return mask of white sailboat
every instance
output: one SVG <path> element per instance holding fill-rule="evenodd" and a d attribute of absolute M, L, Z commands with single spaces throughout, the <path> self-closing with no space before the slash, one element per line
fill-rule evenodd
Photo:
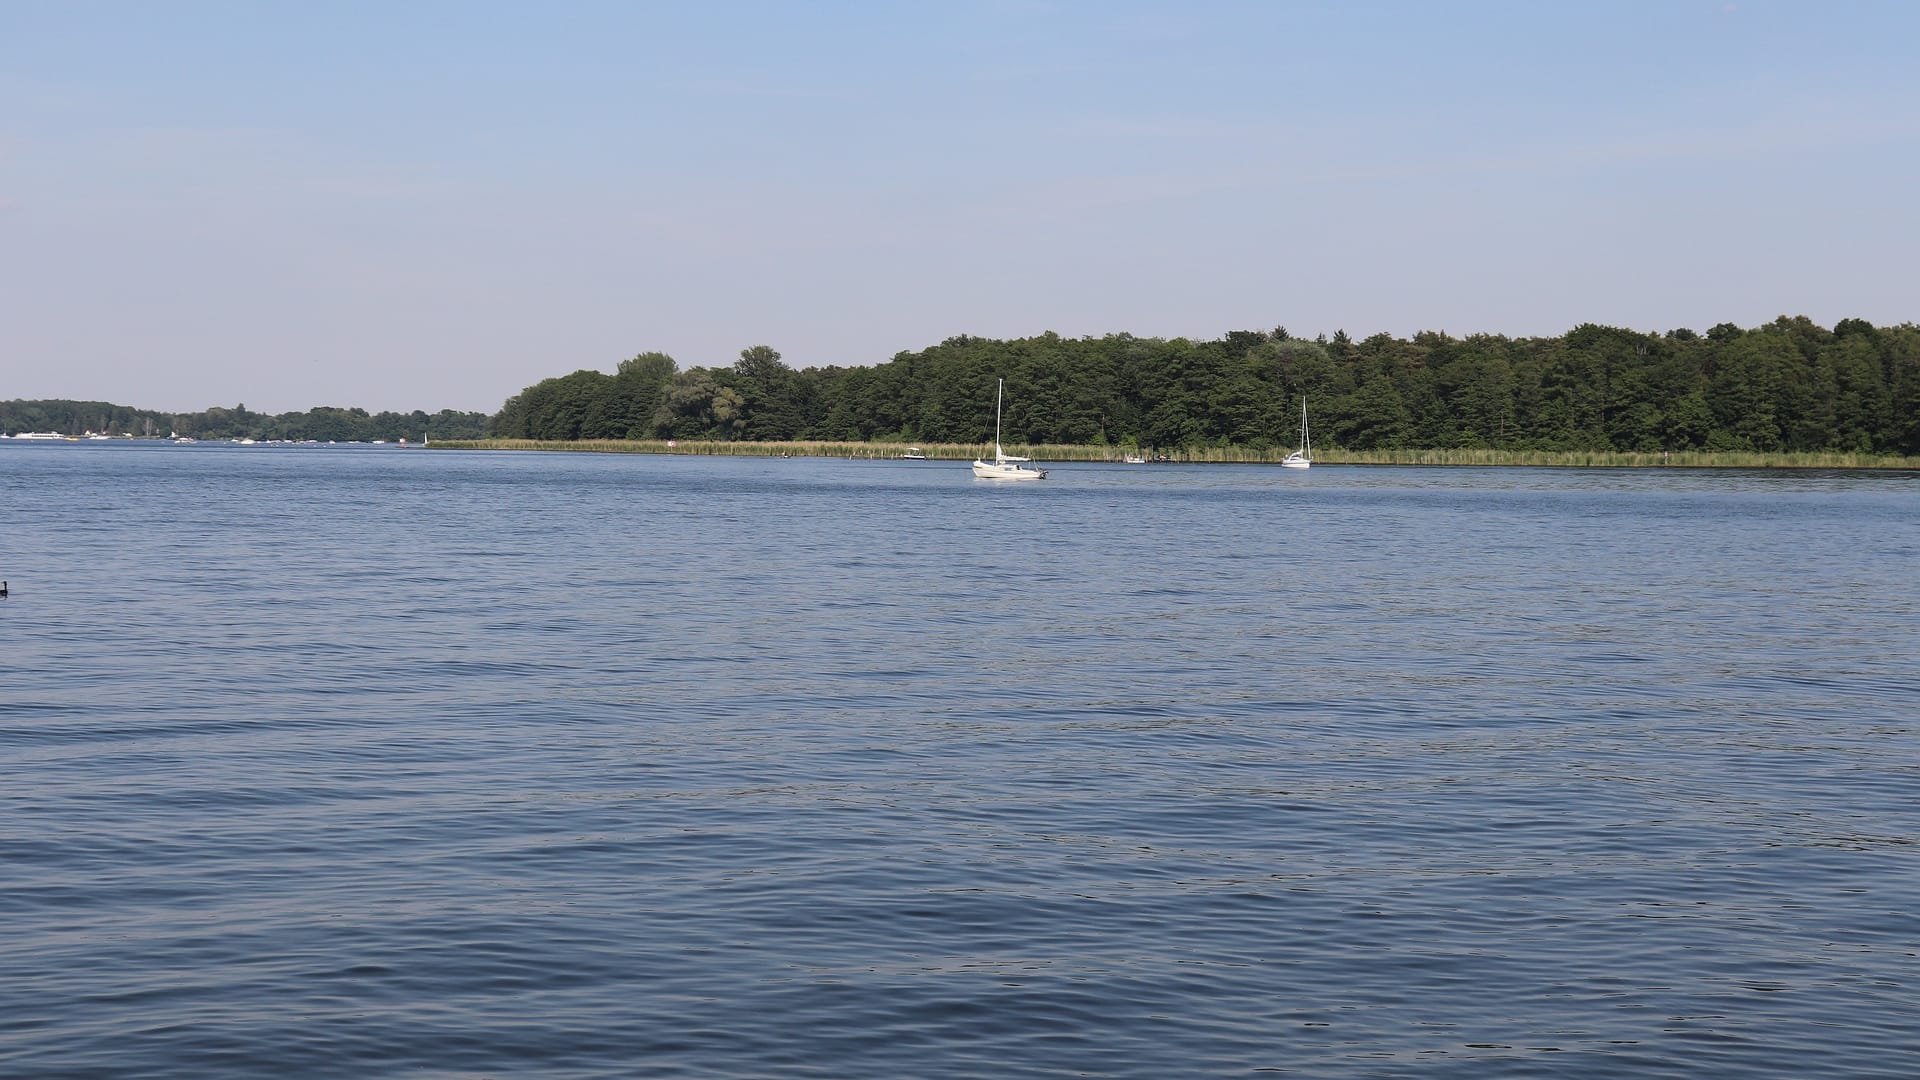
<path fill-rule="evenodd" d="M 996 394 L 996 427 L 994 443 L 994 460 L 990 462 L 977 459 L 972 462 L 972 471 L 976 478 L 1017 480 L 1024 479 L 1044 479 L 1047 475 L 1045 470 L 1026 464 L 1030 459 L 1005 454 L 1001 445 L 1001 404 L 1004 388 L 1004 379 L 1000 379 Z"/>
<path fill-rule="evenodd" d="M 1283 467 L 1304 469 L 1311 467 L 1311 450 L 1307 416 L 1305 394 L 1302 396 L 1302 419 L 1300 431 L 1300 445 L 1297 451 L 1288 455 L 1281 463 Z"/>

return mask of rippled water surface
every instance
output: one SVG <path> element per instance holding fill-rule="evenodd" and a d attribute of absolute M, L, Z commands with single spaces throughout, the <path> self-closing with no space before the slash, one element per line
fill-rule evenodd
<path fill-rule="evenodd" d="M 1920 478 L 1910 475 L 1061 465 L 1044 484 L 993 486 L 955 463 L 428 452 L 418 450 L 36 444 L 0 452 L 0 895 L 0 1075 L 11 1077 L 1535 1077 L 1910 1077 L 1920 1073 Z"/>

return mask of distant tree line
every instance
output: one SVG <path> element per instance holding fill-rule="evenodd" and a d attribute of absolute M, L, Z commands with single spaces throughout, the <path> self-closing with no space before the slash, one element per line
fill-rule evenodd
<path fill-rule="evenodd" d="M 1133 337 L 989 339 L 964 336 L 869 367 L 791 368 L 768 346 L 748 347 L 730 367 L 680 369 L 670 356 L 650 351 L 620 364 L 615 374 L 586 370 L 536 383 L 508 400 L 490 423 L 494 435 L 549 440 L 668 438 L 739 440 L 798 439 L 978 443 L 992 438 L 995 380 L 1006 378 L 1005 442 L 1112 445 L 1162 449 L 1239 446 L 1261 449 L 1292 444 L 1305 394 L 1317 443 L 1353 449 L 1434 448 L 1651 451 L 1666 450 L 1821 451 L 1920 454 L 1920 327 L 1842 320 L 1829 331 L 1803 317 L 1784 317 L 1753 330 L 1722 323 L 1703 334 L 1684 329 L 1658 334 L 1587 324 L 1558 337 L 1532 338 L 1423 332 L 1406 339 L 1380 334 L 1355 342 L 1343 332 L 1306 341 L 1279 330 L 1231 332 L 1213 341 Z"/>
<path fill-rule="evenodd" d="M 15 434 L 25 431 L 46 431 L 75 436 L 88 432 L 139 437 L 167 437 L 173 435 L 203 439 L 309 440 L 345 442 L 420 440 L 423 436 L 448 439 L 484 437 L 489 428 L 489 418 L 485 413 L 444 410 L 430 415 L 419 409 L 407 414 L 388 411 L 372 414 L 360 408 L 317 407 L 306 411 L 270 415 L 252 412 L 241 403 L 232 408 L 216 407 L 193 413 L 166 413 L 106 403 L 63 400 L 0 401 L 0 433 Z"/>

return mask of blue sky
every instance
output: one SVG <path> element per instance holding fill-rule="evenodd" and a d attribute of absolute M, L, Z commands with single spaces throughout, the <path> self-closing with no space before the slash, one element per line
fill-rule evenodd
<path fill-rule="evenodd" d="M 795 367 L 874 363 L 964 333 L 1215 337 L 1230 330 L 1556 334 L 1587 321 L 1651 330 L 1765 322 L 1782 313 L 1889 323 L 1920 319 L 1920 63 L 1920 4 L 1901 2 L 1385 2 L 571 3 L 0 0 L 0 398 L 67 397 L 182 411 L 238 402 L 272 413 L 321 405 L 491 411 L 528 383 L 657 348 L 687 367 L 729 365 L 743 346 L 771 344 Z"/>

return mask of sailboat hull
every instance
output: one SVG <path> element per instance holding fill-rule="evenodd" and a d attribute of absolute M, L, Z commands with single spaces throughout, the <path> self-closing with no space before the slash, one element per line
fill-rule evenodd
<path fill-rule="evenodd" d="M 1043 479 L 1047 476 L 1045 470 L 1008 462 L 989 462 L 982 460 L 975 460 L 972 464 L 972 470 L 975 478 L 1003 480 L 1032 480 Z"/>

